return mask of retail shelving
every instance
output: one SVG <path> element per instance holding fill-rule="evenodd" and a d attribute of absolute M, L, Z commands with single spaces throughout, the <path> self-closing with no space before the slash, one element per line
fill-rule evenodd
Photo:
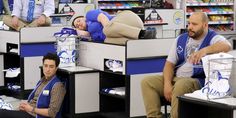
<path fill-rule="evenodd" d="M 143 21 L 144 15 L 144 7 L 143 5 L 145 0 L 97 0 L 96 4 L 96 8 L 99 9 L 100 9 L 107 12 L 111 15 L 115 16 L 118 11 L 125 10 L 131 10 L 137 14 L 137 16 L 138 14 Z"/>
<path fill-rule="evenodd" d="M 186 0 L 185 4 L 184 2 L 186 14 L 186 25 L 187 27 L 188 18 L 192 13 L 198 11 L 202 11 L 206 13 L 208 15 L 209 19 L 209 27 L 214 30 L 218 32 L 224 33 L 227 32 L 231 32 L 235 31 L 235 1 L 233 0 Z"/>
<path fill-rule="evenodd" d="M 11 31 L 3 30 L 0 31 L 0 45 L 1 58 L 3 59 L 2 70 L 4 70 L 3 76 L 4 80 L 3 91 L 0 91 L 1 94 L 9 95 L 21 99 L 27 99 L 28 95 L 40 79 L 41 78 L 40 73 L 40 68 L 38 67 L 42 65 L 42 59 L 44 55 L 48 52 L 56 52 L 55 45 L 55 40 L 52 36 L 53 33 L 60 31 L 62 27 L 34 27 L 29 28 L 22 28 L 20 32 Z M 7 72 L 9 72 L 16 76 L 11 75 Z M 5 76 L 8 74 L 10 76 Z"/>
<path fill-rule="evenodd" d="M 99 70 L 100 77 L 99 78 L 99 111 L 104 117 L 117 118 L 143 117 L 145 114 L 144 104 L 143 103 L 140 83 L 145 76 L 149 75 L 153 75 L 158 73 L 162 71 L 167 53 L 173 39 L 167 39 L 161 40 L 128 40 L 125 45 L 120 45 L 105 43 L 98 43 L 86 41 L 80 41 L 81 46 L 79 59 L 81 65 Z M 108 65 L 108 60 L 113 60 Z M 86 46 L 86 50 L 82 49 Z M 96 56 L 96 60 L 94 60 L 94 56 Z"/>
<path fill-rule="evenodd" d="M 123 91 L 125 92 L 125 95 L 121 96 L 123 95 L 113 94 L 115 93 L 104 92 L 104 89 L 111 89 L 115 87 L 128 87 L 125 85 L 128 85 L 129 76 L 123 75 L 118 73 L 114 73 L 107 71 L 104 71 L 100 72 L 100 88 L 99 92 L 100 96 L 100 112 L 104 114 L 105 115 L 109 115 L 106 113 L 117 113 L 119 117 L 120 116 L 123 116 L 128 117 L 129 109 L 129 104 L 126 103 L 129 103 L 129 94 L 126 94 L 130 92 L 127 90 Z"/>

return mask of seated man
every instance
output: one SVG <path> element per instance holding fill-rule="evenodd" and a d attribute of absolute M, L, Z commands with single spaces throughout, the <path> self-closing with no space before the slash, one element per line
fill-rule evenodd
<path fill-rule="evenodd" d="M 156 75 L 147 77 L 142 80 L 141 85 L 144 103 L 146 110 L 147 118 L 162 118 L 162 114 L 160 110 L 161 108 L 160 97 L 164 97 L 167 101 L 171 102 L 171 118 L 178 118 L 178 101 L 177 97 L 185 94 L 186 93 L 190 93 L 203 87 L 205 79 L 205 75 L 202 66 L 201 58 L 206 55 L 214 53 L 225 52 L 230 51 L 231 47 L 230 43 L 222 36 L 213 31 L 208 29 L 208 18 L 206 14 L 202 12 L 194 12 L 189 18 L 188 28 L 188 32 L 181 35 L 176 39 L 171 48 L 165 64 L 163 72 L 163 76 Z"/>
<path fill-rule="evenodd" d="M 29 101 L 20 103 L 19 107 L 19 111 L 11 110 L 6 110 L 0 109 L 0 116 L 2 116 L 5 118 L 36 118 L 34 117 L 40 118 L 44 118 L 48 117 L 53 118 L 61 118 L 61 110 L 60 112 L 61 107 L 66 91 L 64 86 L 62 82 L 57 78 L 56 73 L 60 60 L 58 56 L 55 54 L 49 53 L 43 57 L 43 71 L 44 77 L 42 77 L 41 81 L 40 79 L 37 85 L 31 93 L 28 98 L 28 100 Z"/>
<path fill-rule="evenodd" d="M 55 10 L 54 0 L 14 0 L 13 10 L 11 16 L 9 15 L 3 17 L 3 22 L 8 26 L 16 30 L 17 31 L 21 31 L 19 30 L 23 27 L 32 27 L 45 26 L 49 26 L 51 23 L 49 16 L 53 14 Z"/>
<path fill-rule="evenodd" d="M 73 20 L 72 25 L 76 28 L 79 35 L 91 37 L 93 41 L 103 42 L 105 39 L 105 42 L 112 43 L 118 43 L 124 44 L 126 40 L 133 39 L 140 39 L 138 38 L 145 39 L 152 39 L 156 37 L 156 31 L 154 30 L 144 30 L 144 26 L 142 21 L 137 14 L 127 10 L 118 12 L 115 17 L 110 16 L 108 13 L 98 9 L 96 10 L 91 10 L 87 12 L 86 17 L 81 16 L 77 17 Z"/>

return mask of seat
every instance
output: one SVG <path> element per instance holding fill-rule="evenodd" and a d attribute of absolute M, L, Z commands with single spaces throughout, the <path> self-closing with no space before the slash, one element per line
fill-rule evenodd
<path fill-rule="evenodd" d="M 170 105 L 171 105 L 171 103 L 167 101 L 164 97 L 162 97 L 160 98 L 161 104 L 161 106 L 164 106 L 164 114 L 165 118 L 168 118 L 167 106 Z"/>

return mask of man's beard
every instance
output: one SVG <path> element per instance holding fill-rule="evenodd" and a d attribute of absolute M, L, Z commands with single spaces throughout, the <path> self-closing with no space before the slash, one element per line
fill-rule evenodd
<path fill-rule="evenodd" d="M 204 32 L 203 28 L 195 32 L 190 30 L 188 30 L 188 33 L 189 37 L 194 38 L 192 39 L 196 39 L 201 36 Z M 189 34 L 192 33 L 192 35 Z"/>

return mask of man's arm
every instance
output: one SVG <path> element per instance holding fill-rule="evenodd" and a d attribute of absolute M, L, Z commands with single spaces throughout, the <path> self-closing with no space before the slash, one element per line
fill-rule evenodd
<path fill-rule="evenodd" d="M 20 17 L 21 12 L 23 8 L 22 4 L 22 0 L 14 0 L 13 10 L 11 16 L 13 16 Z"/>
<path fill-rule="evenodd" d="M 43 13 L 42 14 L 46 16 L 47 17 L 48 17 L 53 14 L 54 14 L 55 10 L 55 5 L 54 0 L 45 0 L 44 9 Z"/>
<path fill-rule="evenodd" d="M 23 103 L 20 103 L 19 108 L 20 110 L 25 111 L 29 113 L 31 113 L 40 114 L 40 115 L 49 117 L 48 110 L 48 108 L 36 108 L 32 107 L 29 103 L 25 102 L 21 102 Z"/>
<path fill-rule="evenodd" d="M 171 101 L 172 91 L 172 86 L 173 88 L 172 81 L 172 80 L 174 76 L 174 71 L 175 65 L 172 63 L 168 61 L 166 61 L 165 66 L 163 71 L 164 81 L 164 95 L 167 101 Z"/>
<path fill-rule="evenodd" d="M 210 54 L 222 52 L 227 52 L 231 50 L 231 46 L 229 45 L 227 41 L 220 41 L 210 46 L 206 47 L 205 46 L 205 50 L 204 48 L 202 49 L 206 51 L 206 54 Z"/>
<path fill-rule="evenodd" d="M 48 108 L 34 108 L 34 111 L 33 112 L 40 115 L 44 116 L 49 117 Z M 33 108 L 32 109 L 33 111 Z"/>
<path fill-rule="evenodd" d="M 46 23 L 46 21 L 47 17 L 48 17 L 54 13 L 55 11 L 55 5 L 54 0 L 45 0 L 44 9 L 43 13 L 41 15 L 37 20 L 38 25 L 40 26 Z"/>
<path fill-rule="evenodd" d="M 216 42 L 216 43 L 201 49 L 202 50 L 200 50 L 196 52 L 191 55 L 190 54 L 189 61 L 194 64 L 195 64 L 199 63 L 202 57 L 206 55 L 216 53 L 223 52 L 227 52 L 231 50 L 231 47 L 227 40 L 223 40 L 223 41 Z"/>

